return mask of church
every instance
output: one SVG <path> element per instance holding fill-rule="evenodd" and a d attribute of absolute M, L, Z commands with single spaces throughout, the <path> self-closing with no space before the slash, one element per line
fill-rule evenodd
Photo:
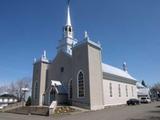
<path fill-rule="evenodd" d="M 99 42 L 93 42 L 85 31 L 84 39 L 80 41 L 77 41 L 74 36 L 73 28 L 71 22 L 70 10 L 70 6 L 68 2 L 67 7 L 66 23 L 63 28 L 63 35 L 57 46 L 57 54 L 53 60 L 48 60 L 47 56 L 45 51 L 40 59 L 34 61 L 33 68 L 32 94 L 32 105 L 41 106 L 45 105 L 50 106 L 54 100 L 60 105 L 67 104 L 80 107 L 92 110 L 96 110 L 105 108 L 107 106 L 126 104 L 126 101 L 131 98 L 137 98 L 137 91 L 136 84 L 137 80 L 131 76 L 128 72 L 126 63 L 124 63 L 122 69 L 117 68 L 102 62 L 102 56 L 101 52 L 102 48 Z"/>

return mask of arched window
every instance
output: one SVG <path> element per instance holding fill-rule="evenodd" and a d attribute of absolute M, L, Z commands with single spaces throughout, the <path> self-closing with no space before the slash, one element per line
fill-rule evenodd
<path fill-rule="evenodd" d="M 72 99 L 72 80 L 70 80 L 69 83 L 69 98 Z"/>
<path fill-rule="evenodd" d="M 72 32 L 72 30 L 70 26 L 69 28 L 69 32 Z"/>
<path fill-rule="evenodd" d="M 134 97 L 134 93 L 133 86 L 131 86 L 132 96 L 133 97 Z"/>
<path fill-rule="evenodd" d="M 35 87 L 35 99 L 39 98 L 38 97 L 38 84 L 36 80 Z"/>
<path fill-rule="evenodd" d="M 112 83 L 109 83 L 110 95 L 111 98 L 113 96 L 112 89 Z"/>
<path fill-rule="evenodd" d="M 82 71 L 81 70 L 78 74 L 78 97 L 84 97 L 85 95 L 85 88 L 84 79 L 84 75 Z"/>
<path fill-rule="evenodd" d="M 128 97 L 128 86 L 126 84 L 126 97 Z"/>
<path fill-rule="evenodd" d="M 119 83 L 118 86 L 119 97 L 121 97 L 121 85 Z"/>
<path fill-rule="evenodd" d="M 66 32 L 68 30 L 66 26 L 65 29 Z"/>

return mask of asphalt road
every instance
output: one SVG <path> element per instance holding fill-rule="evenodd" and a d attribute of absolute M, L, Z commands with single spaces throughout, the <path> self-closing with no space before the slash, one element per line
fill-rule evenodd
<path fill-rule="evenodd" d="M 46 117 L 42 116 L 28 115 L 21 115 L 6 113 L 0 113 L 0 120 L 160 120 L 160 102 L 153 102 L 155 103 L 148 104 L 144 104 L 133 106 L 122 106 L 110 107 L 103 110 L 93 111 L 83 112 L 70 115 L 62 115 Z"/>

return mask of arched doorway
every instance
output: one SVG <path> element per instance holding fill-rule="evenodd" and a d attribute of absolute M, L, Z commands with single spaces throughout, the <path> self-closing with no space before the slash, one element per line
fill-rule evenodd
<path fill-rule="evenodd" d="M 52 88 L 50 92 L 50 103 L 53 103 L 51 102 L 56 100 L 56 93 L 55 89 Z"/>

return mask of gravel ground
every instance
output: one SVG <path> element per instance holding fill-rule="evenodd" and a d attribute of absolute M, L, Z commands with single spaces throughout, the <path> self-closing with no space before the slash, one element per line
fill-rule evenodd
<path fill-rule="evenodd" d="M 0 120 L 160 120 L 160 102 L 154 102 L 150 104 L 144 104 L 133 106 L 119 106 L 111 107 L 104 109 L 103 110 L 82 112 L 69 115 L 62 115 L 46 117 L 42 116 L 28 115 L 21 115 L 6 113 L 0 113 Z"/>

